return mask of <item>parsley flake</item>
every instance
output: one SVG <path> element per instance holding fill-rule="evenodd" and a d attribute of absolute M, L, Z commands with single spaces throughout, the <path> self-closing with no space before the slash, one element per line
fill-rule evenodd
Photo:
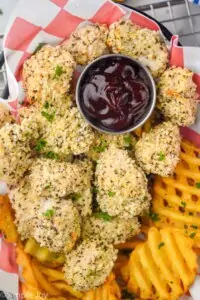
<path fill-rule="evenodd" d="M 185 208 L 186 206 L 186 202 L 183 202 L 182 200 L 181 205 L 182 206 Z"/>
<path fill-rule="evenodd" d="M 54 74 L 53 79 L 60 77 L 63 73 L 65 73 L 62 67 L 63 66 L 57 65 L 55 69 L 55 73 Z"/>
<path fill-rule="evenodd" d="M 162 242 L 158 245 L 158 249 L 162 248 L 165 244 L 166 243 Z"/>
<path fill-rule="evenodd" d="M 148 213 L 149 218 L 154 222 L 156 222 L 160 220 L 160 218 L 158 214 L 151 211 Z"/>
<path fill-rule="evenodd" d="M 102 212 L 98 212 L 100 213 L 96 213 L 94 214 L 96 218 L 99 218 L 104 220 L 105 221 L 111 221 L 112 220 L 112 216 L 109 215 L 109 214 Z"/>
<path fill-rule="evenodd" d="M 49 109 L 50 106 L 49 102 L 46 101 L 43 107 L 46 109 Z"/>
<path fill-rule="evenodd" d="M 45 139 L 41 139 L 37 141 L 35 149 L 37 152 L 41 152 L 42 149 L 47 145 L 47 141 L 43 140 Z"/>
<path fill-rule="evenodd" d="M 45 43 L 39 43 L 34 52 L 32 53 L 35 54 L 40 50 L 47 44 Z"/>
<path fill-rule="evenodd" d="M 50 218 L 54 216 L 55 212 L 54 210 L 50 209 L 48 209 L 43 215 L 48 218 Z"/>
<path fill-rule="evenodd" d="M 115 196 L 116 193 L 111 191 L 109 191 L 108 194 L 109 197 L 111 197 Z"/>
<path fill-rule="evenodd" d="M 73 201 L 77 201 L 80 197 L 81 199 L 81 194 L 77 193 L 71 193 L 69 196 L 69 198 Z"/>
<path fill-rule="evenodd" d="M 158 154 L 159 156 L 158 160 L 161 161 L 163 161 L 165 159 L 165 155 L 161 152 Z"/>
<path fill-rule="evenodd" d="M 196 188 L 199 189 L 200 189 L 200 182 L 197 182 L 195 185 Z"/>
<path fill-rule="evenodd" d="M 194 232 L 193 232 L 188 236 L 193 239 L 195 237 L 196 233 Z"/>
<path fill-rule="evenodd" d="M 44 117 L 50 122 L 52 122 L 53 121 L 55 116 L 55 112 L 52 114 L 50 114 L 44 111 L 41 112 L 41 113 L 43 117 Z"/>
<path fill-rule="evenodd" d="M 45 153 L 44 156 L 49 159 L 53 159 L 56 160 L 58 159 L 58 154 L 54 153 L 53 151 L 49 151 Z"/>
<path fill-rule="evenodd" d="M 49 185 L 46 185 L 44 189 L 49 189 L 51 185 L 52 184 L 47 184 Z"/>
<path fill-rule="evenodd" d="M 193 213 L 191 212 L 188 213 L 190 214 L 188 215 L 193 216 Z"/>
<path fill-rule="evenodd" d="M 94 147 L 93 149 L 96 153 L 100 153 L 105 151 L 107 147 L 108 146 L 106 141 L 102 140 L 99 145 Z"/>
<path fill-rule="evenodd" d="M 130 134 L 129 136 L 124 136 L 124 140 L 125 148 L 128 150 L 132 150 L 132 143 L 131 145 L 132 141 Z"/>

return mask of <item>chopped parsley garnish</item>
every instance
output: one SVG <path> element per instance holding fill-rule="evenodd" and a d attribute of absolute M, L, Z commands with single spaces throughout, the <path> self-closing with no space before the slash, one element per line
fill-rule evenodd
<path fill-rule="evenodd" d="M 128 150 L 132 150 L 132 143 L 131 145 L 132 141 L 130 134 L 129 136 L 125 136 L 124 138 L 125 148 Z"/>
<path fill-rule="evenodd" d="M 46 109 L 48 109 L 50 106 L 49 102 L 46 101 L 43 107 Z"/>
<path fill-rule="evenodd" d="M 32 53 L 35 54 L 40 50 L 47 44 L 45 43 L 39 43 L 34 52 Z"/>
<path fill-rule="evenodd" d="M 165 244 L 166 243 L 162 242 L 158 245 L 158 249 L 162 248 Z"/>
<path fill-rule="evenodd" d="M 200 189 L 200 182 L 198 182 L 195 184 L 196 188 Z"/>
<path fill-rule="evenodd" d="M 92 149 L 96 152 L 99 153 L 104 152 L 108 145 L 107 145 L 106 141 L 102 140 L 99 145 L 100 146 L 96 146 Z"/>
<path fill-rule="evenodd" d="M 51 185 L 52 184 L 49 184 L 45 186 L 45 189 L 49 189 Z"/>
<path fill-rule="evenodd" d="M 76 201 L 81 198 L 81 194 L 77 193 L 71 193 L 69 196 L 69 197 L 72 201 Z"/>
<path fill-rule="evenodd" d="M 54 210 L 50 209 L 48 209 L 43 215 L 48 218 L 50 218 L 54 216 L 55 212 Z"/>
<path fill-rule="evenodd" d="M 165 159 L 165 155 L 161 152 L 158 154 L 159 156 L 158 160 L 161 161 L 163 161 Z"/>
<path fill-rule="evenodd" d="M 65 73 L 62 67 L 63 66 L 57 65 L 55 69 L 55 73 L 54 74 L 53 79 L 60 77 L 63 73 Z"/>
<path fill-rule="evenodd" d="M 108 194 L 109 197 L 111 197 L 115 196 L 116 193 L 111 191 L 109 191 Z"/>
<path fill-rule="evenodd" d="M 182 206 L 185 208 L 186 206 L 186 202 L 183 202 L 182 200 L 181 205 Z"/>
<path fill-rule="evenodd" d="M 184 225 L 184 229 L 188 229 L 188 226 L 186 225 Z"/>
<path fill-rule="evenodd" d="M 195 237 L 196 233 L 194 232 L 190 234 L 189 237 L 193 239 Z"/>
<path fill-rule="evenodd" d="M 93 186 L 92 188 L 91 186 L 91 191 L 92 193 L 97 194 L 98 192 L 98 188 Z"/>
<path fill-rule="evenodd" d="M 41 113 L 43 117 L 44 117 L 50 122 L 52 122 L 54 120 L 55 114 L 56 113 L 50 114 L 44 111 L 41 112 Z"/>
<path fill-rule="evenodd" d="M 105 221 L 111 221 L 112 220 L 112 216 L 109 215 L 109 214 L 102 212 L 98 212 L 100 213 L 95 213 L 95 217 L 102 219 Z"/>
<path fill-rule="evenodd" d="M 44 156 L 49 159 L 53 159 L 56 160 L 58 159 L 58 154 L 54 153 L 53 151 L 49 151 L 45 153 Z"/>
<path fill-rule="evenodd" d="M 197 229 L 198 229 L 198 226 L 194 225 L 191 225 L 192 228 Z"/>
<path fill-rule="evenodd" d="M 149 218 L 154 222 L 156 222 L 160 220 L 160 218 L 158 214 L 151 211 L 148 213 Z"/>
<path fill-rule="evenodd" d="M 41 152 L 42 149 L 47 145 L 47 141 L 43 140 L 45 139 L 40 139 L 39 141 L 38 139 L 35 149 L 37 152 Z"/>

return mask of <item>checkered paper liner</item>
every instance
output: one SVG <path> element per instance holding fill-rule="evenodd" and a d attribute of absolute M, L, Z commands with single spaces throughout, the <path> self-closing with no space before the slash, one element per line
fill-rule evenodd
<path fill-rule="evenodd" d="M 3 44 L 4 50 L 6 68 L 10 95 L 8 101 L 0 99 L 0 101 L 7 106 L 16 116 L 18 110 L 26 99 L 22 84 L 22 66 L 24 61 L 31 56 L 39 43 L 47 43 L 53 45 L 61 44 L 76 28 L 92 22 L 110 25 L 121 18 L 129 18 L 137 25 L 161 32 L 157 23 L 139 13 L 133 11 L 118 5 L 108 0 L 24 0 L 20 0 L 12 15 L 7 28 Z M 170 65 L 190 68 L 195 73 L 194 80 L 198 87 L 200 93 L 200 52 L 198 48 L 192 47 L 178 47 L 178 36 L 173 36 L 170 46 Z M 19 275 L 19 269 L 16 263 L 15 254 L 15 245 L 7 243 L 0 236 L 0 269 L 10 273 Z M 187 138 L 200 146 L 200 108 L 197 115 L 196 123 L 190 128 L 182 128 L 182 134 Z M 181 300 L 200 300 L 200 276 L 197 275 L 196 280 L 190 290 L 190 295 L 182 296 Z M 6 185 L 2 182 L 0 185 L 0 194 L 6 193 Z M 10 292 L 7 288 L 6 292 Z"/>

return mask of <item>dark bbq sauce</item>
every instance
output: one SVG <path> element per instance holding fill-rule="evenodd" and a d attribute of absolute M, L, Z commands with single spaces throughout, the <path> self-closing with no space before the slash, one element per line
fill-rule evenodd
<path fill-rule="evenodd" d="M 103 127 L 105 127 L 111 130 L 123 130 L 137 123 L 145 113 L 150 103 L 150 95 L 149 82 L 143 69 L 138 65 L 127 58 L 119 57 L 110 57 L 106 60 L 100 61 L 93 65 L 91 69 L 89 69 L 81 88 L 80 94 L 81 96 L 82 108 L 88 116 L 99 123 Z"/>

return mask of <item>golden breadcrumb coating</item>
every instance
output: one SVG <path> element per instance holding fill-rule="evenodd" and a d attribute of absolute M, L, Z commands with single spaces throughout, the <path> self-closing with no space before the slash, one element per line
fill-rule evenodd
<path fill-rule="evenodd" d="M 196 85 L 193 81 L 193 72 L 185 68 L 175 67 L 166 70 L 161 77 L 158 86 L 158 99 L 157 106 L 160 110 L 166 119 L 180 126 L 187 126 L 192 125 L 195 121 L 197 111 L 197 107 L 198 103 L 197 100 Z"/>
<path fill-rule="evenodd" d="M 117 257 L 117 250 L 111 245 L 106 245 L 106 244 L 91 240 L 85 240 L 74 250 L 70 253 L 66 255 L 66 262 L 64 267 L 65 277 L 66 281 L 76 289 L 76 290 L 85 291 L 92 289 L 102 284 L 110 273 L 113 267 L 115 261 Z"/>
<path fill-rule="evenodd" d="M 167 68 L 168 60 L 168 52 L 164 42 L 162 40 L 159 32 L 151 30 L 146 28 L 142 28 L 134 24 L 133 24 L 131 20 L 123 21 L 125 20 L 120 20 L 110 25 L 108 37 L 107 42 L 108 46 L 111 48 L 112 52 L 127 55 L 139 61 L 147 67 L 148 67 L 152 74 L 155 78 L 159 77 L 165 70 Z"/>
<path fill-rule="evenodd" d="M 178 126 L 174 125 L 170 122 L 164 122 L 153 129 L 148 133 L 143 133 L 142 138 L 136 143 L 135 152 L 136 161 L 145 172 L 145 173 L 150 174 L 150 173 L 157 174 L 161 176 L 168 176 L 172 175 L 175 168 L 179 160 L 181 138 Z"/>
<path fill-rule="evenodd" d="M 101 240 L 111 244 L 115 244 L 124 243 L 128 239 L 138 234 L 140 230 L 140 225 L 136 217 L 128 220 L 122 218 L 116 217 L 108 217 L 103 213 L 97 213 L 89 217 L 83 218 L 82 231 L 82 239 L 94 239 L 98 241 Z"/>
<path fill-rule="evenodd" d="M 107 213 L 111 216 L 119 216 L 127 219 L 144 214 L 149 208 L 151 198 L 148 192 L 147 185 L 147 180 L 143 171 L 137 166 L 135 162 L 128 154 L 126 150 L 119 149 L 112 145 L 104 152 L 100 156 L 99 160 L 97 161 L 96 174 L 96 186 L 98 190 L 97 199 L 99 205 L 102 211 Z"/>
<path fill-rule="evenodd" d="M 23 83 L 28 100 L 32 103 L 36 102 L 43 103 L 43 104 L 47 101 L 51 101 L 52 104 L 65 98 L 70 89 L 70 85 L 72 77 L 76 64 L 71 54 L 64 49 L 63 47 L 59 46 L 54 47 L 47 45 L 40 50 L 35 54 L 33 54 L 30 58 L 26 60 L 23 66 Z"/>
<path fill-rule="evenodd" d="M 71 35 L 68 40 L 67 40 L 62 44 L 65 49 L 71 53 L 77 63 L 81 65 L 85 65 L 97 58 L 107 53 L 108 51 L 106 43 L 107 36 L 108 30 L 106 26 L 107 25 L 103 25 L 93 24 L 92 25 L 88 25 L 84 27 L 76 29 Z"/>

